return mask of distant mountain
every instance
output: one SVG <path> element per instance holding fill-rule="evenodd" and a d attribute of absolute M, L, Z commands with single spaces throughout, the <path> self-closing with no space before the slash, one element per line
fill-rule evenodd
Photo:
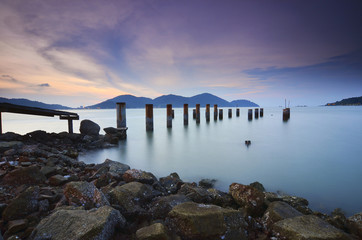
<path fill-rule="evenodd" d="M 360 97 L 355 97 L 344 99 L 343 100 L 332 103 L 327 103 L 326 106 L 339 106 L 356 105 L 362 105 L 362 96 Z"/>
<path fill-rule="evenodd" d="M 9 103 L 13 104 L 26 106 L 30 107 L 34 107 L 50 109 L 54 110 L 57 109 L 72 109 L 69 107 L 57 104 L 48 104 L 40 102 L 21 98 L 22 99 L 9 99 L 0 97 L 0 103 Z"/>
<path fill-rule="evenodd" d="M 183 107 L 183 104 L 188 104 L 193 108 L 196 104 L 200 104 L 203 108 L 207 104 L 213 105 L 216 104 L 220 107 L 259 107 L 259 105 L 247 100 L 237 100 L 230 102 L 211 94 L 207 93 L 203 93 L 192 97 L 185 97 L 171 94 L 158 97 L 152 100 L 153 99 L 142 97 L 137 97 L 130 95 L 122 95 L 105 101 L 94 105 L 88 106 L 85 108 L 96 109 L 96 108 L 103 109 L 111 109 L 115 108 L 117 102 L 126 102 L 126 108 L 144 108 L 146 104 L 153 104 L 155 108 L 164 108 L 167 104 L 171 104 L 175 107 Z"/>

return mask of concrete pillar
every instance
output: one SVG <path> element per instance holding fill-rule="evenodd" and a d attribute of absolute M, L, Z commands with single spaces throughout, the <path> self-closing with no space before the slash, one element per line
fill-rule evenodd
<path fill-rule="evenodd" d="M 117 128 L 126 128 L 126 103 L 124 102 L 118 102 L 117 104 L 116 102 L 117 116 Z"/>
<path fill-rule="evenodd" d="M 253 118 L 253 110 L 252 109 L 248 109 L 248 119 L 250 122 Z"/>
<path fill-rule="evenodd" d="M 146 110 L 146 131 L 153 131 L 153 104 L 146 104 L 145 108 Z"/>
<path fill-rule="evenodd" d="M 172 106 L 171 104 L 167 104 L 167 117 L 166 115 L 167 119 L 167 128 L 172 128 Z"/>
<path fill-rule="evenodd" d="M 228 109 L 228 118 L 232 118 L 232 109 Z"/>
<path fill-rule="evenodd" d="M 240 115 L 240 109 L 238 107 L 236 110 L 236 116 L 239 117 Z"/>
<path fill-rule="evenodd" d="M 207 122 L 211 121 L 210 120 L 210 104 L 206 104 L 205 117 Z"/>
<path fill-rule="evenodd" d="M 188 125 L 188 104 L 184 104 L 184 125 Z"/>
<path fill-rule="evenodd" d="M 215 103 L 214 108 L 214 119 L 216 122 L 218 115 L 218 107 Z"/>
<path fill-rule="evenodd" d="M 223 118 L 223 109 L 219 109 L 219 120 L 222 120 Z"/>
<path fill-rule="evenodd" d="M 260 118 L 259 117 L 259 109 L 257 108 L 256 107 L 254 111 L 256 112 L 254 112 L 255 118 L 256 119 Z"/>
<path fill-rule="evenodd" d="M 200 104 L 196 104 L 196 123 L 200 123 Z"/>

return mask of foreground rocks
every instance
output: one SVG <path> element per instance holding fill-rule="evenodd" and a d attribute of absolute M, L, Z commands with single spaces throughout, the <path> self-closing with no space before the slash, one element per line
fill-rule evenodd
<path fill-rule="evenodd" d="M 236 183 L 231 184 L 227 193 L 213 188 L 215 180 L 205 179 L 196 184 L 184 182 L 177 173 L 172 173 L 168 176 L 158 178 L 150 172 L 134 169 L 125 164 L 107 159 L 102 164 L 87 164 L 77 161 L 78 152 L 93 148 L 94 141 L 100 143 L 101 135 L 51 134 L 40 131 L 36 131 L 23 136 L 9 133 L 0 136 L 0 141 L 13 143 L 1 145 L 0 158 L 0 228 L 1 232 L 0 239 L 84 239 L 140 239 L 144 240 L 157 239 L 181 240 L 198 239 L 255 239 L 262 240 L 271 239 L 275 240 L 294 239 L 362 239 L 362 214 L 357 214 L 347 219 L 340 211 L 334 211 L 331 216 L 315 212 L 309 209 L 307 200 L 302 198 L 266 192 L 261 183 L 254 183 L 247 185 Z M 107 129 L 107 134 L 118 134 L 116 129 Z"/>

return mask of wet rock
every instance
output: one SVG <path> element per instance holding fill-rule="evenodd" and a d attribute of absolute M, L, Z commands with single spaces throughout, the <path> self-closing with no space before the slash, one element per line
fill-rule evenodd
<path fill-rule="evenodd" d="M 331 216 L 327 216 L 326 218 L 322 218 L 332 225 L 346 232 L 350 231 L 349 230 L 349 225 L 348 221 L 343 212 L 340 208 L 336 208 L 331 214 Z"/>
<path fill-rule="evenodd" d="M 240 184 L 236 183 L 232 183 L 229 188 L 229 192 L 237 204 L 242 207 L 246 210 L 248 215 L 255 216 L 261 216 L 265 210 L 264 205 L 264 194 L 260 191 L 250 186 Z"/>
<path fill-rule="evenodd" d="M 18 134 L 11 132 L 7 132 L 3 134 L 0 134 L 0 140 L 3 141 L 20 141 L 22 140 L 22 136 Z"/>
<path fill-rule="evenodd" d="M 86 210 L 87 209 L 109 205 L 108 201 L 102 192 L 95 187 L 93 183 L 89 183 L 84 181 L 81 181 L 77 182 L 73 182 L 67 183 L 64 189 L 64 195 L 70 205 L 80 206 L 84 206 Z"/>
<path fill-rule="evenodd" d="M 172 210 L 172 208 L 182 203 L 192 201 L 189 199 L 184 195 L 179 194 L 175 194 L 175 195 L 164 196 L 156 198 L 151 204 L 150 210 L 149 210 L 154 220 L 155 219 L 162 219 L 166 217 L 168 213 Z"/>
<path fill-rule="evenodd" d="M 106 134 L 117 134 L 118 130 L 117 132 L 117 128 L 112 127 L 108 127 L 103 129 Z"/>
<path fill-rule="evenodd" d="M 122 177 L 124 181 L 128 182 L 132 182 L 136 181 L 138 182 L 152 185 L 153 183 L 157 182 L 157 179 L 152 173 L 143 171 L 141 170 L 134 169 L 130 169 L 125 172 Z"/>
<path fill-rule="evenodd" d="M 6 233 L 7 235 L 16 233 L 26 229 L 28 226 L 28 220 L 26 219 L 19 219 L 21 220 L 17 220 L 9 221 L 8 225 L 8 229 Z"/>
<path fill-rule="evenodd" d="M 14 170 L 5 175 L 3 179 L 2 180 L 2 184 L 15 186 L 13 185 L 32 184 L 39 184 L 43 183 L 46 179 L 46 178 L 42 172 L 40 172 L 39 168 L 36 166 L 32 166 L 28 167 L 22 167 Z"/>
<path fill-rule="evenodd" d="M 16 148 L 20 148 L 23 144 L 22 142 L 18 141 L 12 141 L 8 142 L 0 142 L 0 152 L 4 152 L 11 149 Z"/>
<path fill-rule="evenodd" d="M 80 129 L 79 129 L 81 134 L 83 135 L 94 136 L 99 136 L 100 126 L 93 121 L 85 119 L 87 120 L 82 120 L 80 124 Z"/>
<path fill-rule="evenodd" d="M 284 202 L 278 201 L 274 201 L 276 202 L 271 203 L 268 208 L 264 214 L 263 218 L 263 222 L 268 226 L 270 226 L 274 223 L 285 219 L 300 216 L 304 215 L 292 207 L 288 204 Z"/>
<path fill-rule="evenodd" d="M 306 215 L 297 217 L 285 219 L 275 223 L 272 228 L 275 233 L 279 236 L 287 239 L 310 240 L 308 239 L 329 240 L 349 240 L 351 239 L 347 234 L 324 221 L 316 216 L 310 215 Z"/>
<path fill-rule="evenodd" d="M 55 175 L 49 178 L 49 184 L 53 186 L 59 186 L 63 185 L 68 182 L 68 178 L 63 177 L 65 176 L 59 175 Z"/>
<path fill-rule="evenodd" d="M 211 203 L 222 207 L 229 207 L 236 208 L 237 205 L 231 195 L 213 188 L 210 188 L 206 190 L 208 191 L 210 198 L 211 196 Z"/>
<path fill-rule="evenodd" d="M 348 218 L 349 226 L 351 233 L 361 238 L 362 240 L 362 212 L 360 213 L 358 213 Z"/>
<path fill-rule="evenodd" d="M 209 192 L 205 189 L 201 187 L 196 186 L 196 184 L 184 183 L 186 184 L 183 184 L 178 192 L 180 194 L 182 194 L 186 196 L 193 201 L 199 203 L 210 203 L 212 199 Z"/>
<path fill-rule="evenodd" d="M 215 179 L 203 179 L 199 181 L 199 186 L 206 189 L 213 188 L 217 180 Z"/>
<path fill-rule="evenodd" d="M 180 188 L 183 183 L 178 174 L 176 173 L 171 173 L 169 176 L 163 177 L 159 179 L 160 184 L 165 188 L 167 192 L 173 194 L 177 192 Z"/>
<path fill-rule="evenodd" d="M 184 238 L 189 239 L 242 239 L 247 239 L 245 232 L 246 223 L 240 212 L 236 210 L 228 209 L 213 205 L 198 204 L 193 202 L 188 202 L 176 205 L 168 215 L 170 224 L 172 229 Z"/>
<path fill-rule="evenodd" d="M 31 187 L 27 188 L 24 192 L 19 194 L 14 200 L 10 202 L 3 212 L 2 216 L 3 220 L 7 221 L 19 219 L 26 217 L 30 214 L 34 212 L 38 211 L 39 205 L 38 199 L 39 197 L 39 187 L 35 186 L 36 187 Z"/>
<path fill-rule="evenodd" d="M 34 240 L 50 239 L 54 240 L 73 239 L 103 239 L 101 240 L 111 239 L 116 228 L 120 228 L 124 227 L 126 221 L 122 215 L 116 210 L 108 206 L 104 206 L 97 209 L 87 210 L 59 210 L 42 220 L 41 221 L 34 230 L 30 238 Z"/>
<path fill-rule="evenodd" d="M 140 240 L 166 240 L 170 239 L 167 232 L 167 228 L 162 224 L 160 223 L 156 223 L 154 224 L 146 227 L 140 228 L 142 229 L 137 230 L 136 235 L 137 239 Z"/>
<path fill-rule="evenodd" d="M 261 183 L 256 181 L 257 182 L 254 182 L 248 185 L 252 187 L 253 187 L 262 192 L 265 192 L 265 188 L 264 187 Z"/>
<path fill-rule="evenodd" d="M 105 167 L 109 169 L 107 170 L 111 173 L 116 174 L 122 176 L 126 171 L 130 169 L 130 166 L 119 162 L 110 160 L 111 159 L 107 159 L 101 164 L 96 165 L 96 169 L 101 169 L 99 168 Z"/>

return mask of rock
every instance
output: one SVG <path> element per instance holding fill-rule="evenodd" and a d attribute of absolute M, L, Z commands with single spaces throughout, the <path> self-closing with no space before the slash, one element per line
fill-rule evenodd
<path fill-rule="evenodd" d="M 312 215 L 305 215 L 292 218 L 285 219 L 275 223 L 272 228 L 275 233 L 279 236 L 283 238 L 289 239 L 304 240 L 314 239 L 323 240 L 347 240 L 351 239 L 347 234 L 324 221 L 316 216 Z"/>
<path fill-rule="evenodd" d="M 68 178 L 63 177 L 65 176 L 59 175 L 55 175 L 49 178 L 49 184 L 53 186 L 59 186 L 63 185 L 68 182 Z"/>
<path fill-rule="evenodd" d="M 169 238 L 167 233 L 167 229 L 163 224 L 159 223 L 155 223 L 155 224 L 145 227 L 141 228 L 142 229 L 137 230 L 136 235 L 137 239 L 140 240 L 168 240 Z"/>
<path fill-rule="evenodd" d="M 67 183 L 64 189 L 64 195 L 68 201 L 69 205 L 82 206 L 84 206 L 86 210 L 87 209 L 109 205 L 108 201 L 102 192 L 95 187 L 93 183 L 89 183 L 84 181 L 80 181 L 78 182 L 71 182 Z"/>
<path fill-rule="evenodd" d="M 263 185 L 259 182 L 252 182 L 254 183 L 250 183 L 249 186 L 253 187 L 262 192 L 265 192 L 265 189 Z"/>
<path fill-rule="evenodd" d="M 42 167 L 40 171 L 47 177 L 49 178 L 50 177 L 56 174 L 57 170 L 57 168 L 52 166 L 46 166 Z"/>
<path fill-rule="evenodd" d="M 237 205 L 231 195 L 213 188 L 210 188 L 206 190 L 208 191 L 210 198 L 211 196 L 211 203 L 222 207 L 230 207 L 235 208 Z"/>
<path fill-rule="evenodd" d="M 282 193 L 278 194 L 270 192 L 266 192 L 265 195 L 265 199 L 267 204 L 268 203 L 276 201 L 282 201 L 287 203 L 297 210 L 303 214 L 308 215 L 313 213 L 313 212 L 308 206 L 309 202 L 305 199 L 300 197 L 286 195 Z"/>
<path fill-rule="evenodd" d="M 11 132 L 7 132 L 3 134 L 0 134 L 0 140 L 3 141 L 20 141 L 22 140 L 22 136 L 18 134 Z"/>
<path fill-rule="evenodd" d="M 50 239 L 54 240 L 73 239 L 91 239 L 93 240 L 100 239 L 104 240 L 111 239 L 116 228 L 123 228 L 126 222 L 123 216 L 119 212 L 109 206 L 103 206 L 98 209 L 86 210 L 59 210 L 42 220 L 36 227 L 31 235 L 30 239 L 37 240 Z"/>
<path fill-rule="evenodd" d="M 213 188 L 217 180 L 213 179 L 203 179 L 199 181 L 199 186 L 206 189 Z"/>
<path fill-rule="evenodd" d="M 122 177 L 124 181 L 129 182 L 137 181 L 138 182 L 152 185 L 153 183 L 157 182 L 157 179 L 152 173 L 143 171 L 141 170 L 134 169 L 130 169 L 125 172 Z"/>
<path fill-rule="evenodd" d="M 247 212 L 248 215 L 255 216 L 261 216 L 263 213 L 265 209 L 264 208 L 264 194 L 260 191 L 250 186 L 240 184 L 236 183 L 232 183 L 229 188 L 229 192 L 237 204 L 244 208 Z"/>
<path fill-rule="evenodd" d="M 199 204 L 192 202 L 187 202 L 175 206 L 168 215 L 170 224 L 172 229 L 186 239 L 232 239 L 248 239 L 245 233 L 245 229 L 247 225 L 240 212 L 236 210 L 223 208 L 218 206 L 212 205 Z"/>
<path fill-rule="evenodd" d="M 108 127 L 103 129 L 106 134 L 117 134 L 118 131 L 117 128 L 112 127 Z"/>
<path fill-rule="evenodd" d="M 10 202 L 3 212 L 2 216 L 3 220 L 7 221 L 19 219 L 26 217 L 30 214 L 34 212 L 38 211 L 39 205 L 38 201 L 39 195 L 39 187 L 35 186 L 36 187 L 31 187 L 27 188 L 24 192 L 20 193 L 14 200 Z"/>
<path fill-rule="evenodd" d="M 32 166 L 28 167 L 22 167 L 14 170 L 5 175 L 3 179 L 2 180 L 2 184 L 14 186 L 14 185 L 31 184 L 35 185 L 38 184 L 45 182 L 46 178 L 42 172 L 40 172 L 39 168 L 36 166 Z"/>
<path fill-rule="evenodd" d="M 100 127 L 99 125 L 94 122 L 90 120 L 82 120 L 80 124 L 80 132 L 82 135 L 97 136 L 99 135 Z"/>
<path fill-rule="evenodd" d="M 20 148 L 23 144 L 22 142 L 18 141 L 11 141 L 7 142 L 0 142 L 0 152 L 4 152 L 10 149 L 16 148 Z"/>
<path fill-rule="evenodd" d="M 300 216 L 304 215 L 292 207 L 288 204 L 284 202 L 279 201 L 275 201 L 270 204 L 263 217 L 263 221 L 267 226 L 271 226 L 274 223 L 285 219 Z"/>
<path fill-rule="evenodd" d="M 358 213 L 348 218 L 349 226 L 351 233 L 352 233 L 357 236 L 361 238 L 362 240 L 362 212 L 360 213 Z"/>
<path fill-rule="evenodd" d="M 28 220 L 26 219 L 19 219 L 21 220 L 17 220 L 9 221 L 8 225 L 8 229 L 6 233 L 7 235 L 9 234 L 13 234 L 21 231 L 26 229 L 28 226 Z"/>
<path fill-rule="evenodd" d="M 123 175 L 126 171 L 130 169 L 130 166 L 119 162 L 110 160 L 111 159 L 107 159 L 101 164 L 96 165 L 96 169 L 100 169 L 100 168 L 104 167 L 108 168 L 108 170 L 110 173 L 117 174 L 121 176 L 123 176 Z"/>
<path fill-rule="evenodd" d="M 210 203 L 212 199 L 209 192 L 205 189 L 201 187 L 197 187 L 196 184 L 184 183 L 186 184 L 183 184 L 178 192 L 180 194 L 186 195 L 188 198 L 195 202 L 200 203 Z"/>
<path fill-rule="evenodd" d="M 167 192 L 173 194 L 177 192 L 180 188 L 183 183 L 178 174 L 176 173 L 171 173 L 169 176 L 165 177 L 159 179 L 160 184 L 165 188 Z"/>
<path fill-rule="evenodd" d="M 151 204 L 150 210 L 149 211 L 154 219 L 163 219 L 172 209 L 174 207 L 182 203 L 192 201 L 189 199 L 184 195 L 178 194 L 174 194 L 176 195 L 163 196 L 156 198 Z"/>

